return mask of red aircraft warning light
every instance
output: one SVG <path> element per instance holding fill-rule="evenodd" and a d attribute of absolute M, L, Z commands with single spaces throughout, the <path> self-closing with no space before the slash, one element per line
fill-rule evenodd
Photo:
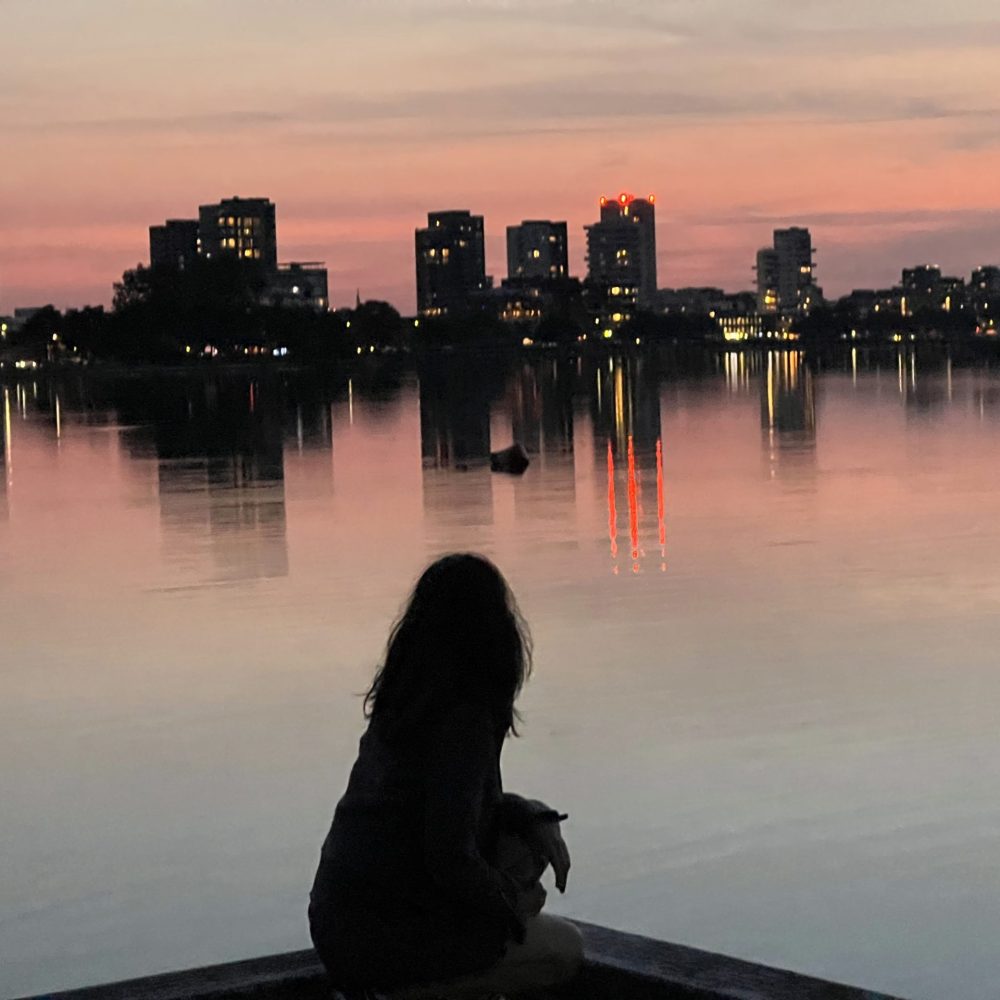
<path fill-rule="evenodd" d="M 622 207 L 630 206 L 636 199 L 635 195 L 625 192 L 621 192 L 614 200 Z M 609 204 L 609 199 L 602 195 L 600 198 L 600 207 L 603 208 Z M 650 194 L 647 199 L 648 203 L 651 205 L 655 203 L 655 195 Z"/>

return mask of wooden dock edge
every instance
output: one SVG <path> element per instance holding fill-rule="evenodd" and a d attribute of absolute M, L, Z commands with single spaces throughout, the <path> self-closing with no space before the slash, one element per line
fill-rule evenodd
<path fill-rule="evenodd" d="M 560 1000 L 900 1000 L 890 996 L 683 946 L 576 921 L 585 939 L 585 965 L 578 978 L 551 996 Z M 331 1000 L 333 994 L 318 959 L 311 949 L 48 994 L 30 1000 Z"/>

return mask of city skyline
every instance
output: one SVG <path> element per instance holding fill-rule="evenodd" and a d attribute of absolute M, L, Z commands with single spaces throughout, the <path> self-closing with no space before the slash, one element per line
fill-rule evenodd
<path fill-rule="evenodd" d="M 1000 20 L 981 0 L 960 0 L 945 10 L 928 2 L 791 7 L 777 0 L 725 3 L 482 2 L 391 0 L 365 5 L 299 3 L 294 16 L 256 0 L 233 2 L 83 5 L 75 0 L 1 0 L 0 12 L 10 44 L 1 73 L 0 132 L 5 137 L 0 250 L 0 310 L 49 301 L 61 307 L 110 301 L 110 281 L 144 258 L 146 228 L 152 220 L 173 218 L 202 199 L 235 191 L 264 192 L 282 207 L 280 239 L 291 259 L 328 261 L 334 306 L 352 302 L 356 291 L 414 310 L 410 235 L 428 211 L 465 206 L 486 217 L 488 272 L 502 272 L 505 226 L 532 217 L 568 221 L 570 271 L 583 273 L 583 230 L 601 190 L 656 191 L 659 200 L 658 267 L 661 287 L 720 284 L 733 290 L 753 287 L 752 257 L 777 226 L 806 225 L 823 251 L 822 286 L 832 298 L 858 287 L 888 285 L 903 265 L 928 260 L 960 274 L 999 256 L 1000 198 L 990 181 L 1000 165 L 989 79 Z M 263 64 L 243 59 L 262 45 L 269 55 Z"/>

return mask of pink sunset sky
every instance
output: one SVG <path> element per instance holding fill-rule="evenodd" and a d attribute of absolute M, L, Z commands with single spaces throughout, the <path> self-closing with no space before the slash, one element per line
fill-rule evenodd
<path fill-rule="evenodd" d="M 1000 263 L 1000 11 L 992 0 L 877 0 L 283 0 L 0 0 L 0 135 L 0 312 L 51 302 L 61 307 L 110 302 L 112 283 L 124 269 L 148 259 L 148 225 L 196 213 L 197 205 L 232 195 L 269 197 L 276 202 L 280 258 L 327 261 L 333 304 L 383 297 L 405 312 L 414 310 L 413 231 L 432 209 L 468 208 L 486 217 L 488 271 L 505 276 L 505 227 L 526 218 L 556 218 L 569 223 L 572 271 L 583 273 L 583 226 L 596 218 L 600 193 L 656 193 L 660 286 L 714 284 L 732 291 L 751 286 L 754 254 L 778 225 L 801 224 L 812 229 L 820 281 L 828 294 L 894 283 L 902 266 L 931 261 L 961 276 L 982 263 Z"/>

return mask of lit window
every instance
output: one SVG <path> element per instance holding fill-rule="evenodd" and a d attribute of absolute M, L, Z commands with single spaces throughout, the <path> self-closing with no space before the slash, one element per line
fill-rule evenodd
<path fill-rule="evenodd" d="M 251 248 L 247 248 L 243 250 L 243 256 L 246 258 L 252 258 L 254 253 Z"/>
<path fill-rule="evenodd" d="M 535 260 L 536 259 L 540 258 L 540 250 L 535 248 L 532 252 L 532 256 Z"/>
<path fill-rule="evenodd" d="M 234 217 L 228 217 L 227 222 L 228 226 L 232 226 L 235 225 L 235 221 Z"/>

